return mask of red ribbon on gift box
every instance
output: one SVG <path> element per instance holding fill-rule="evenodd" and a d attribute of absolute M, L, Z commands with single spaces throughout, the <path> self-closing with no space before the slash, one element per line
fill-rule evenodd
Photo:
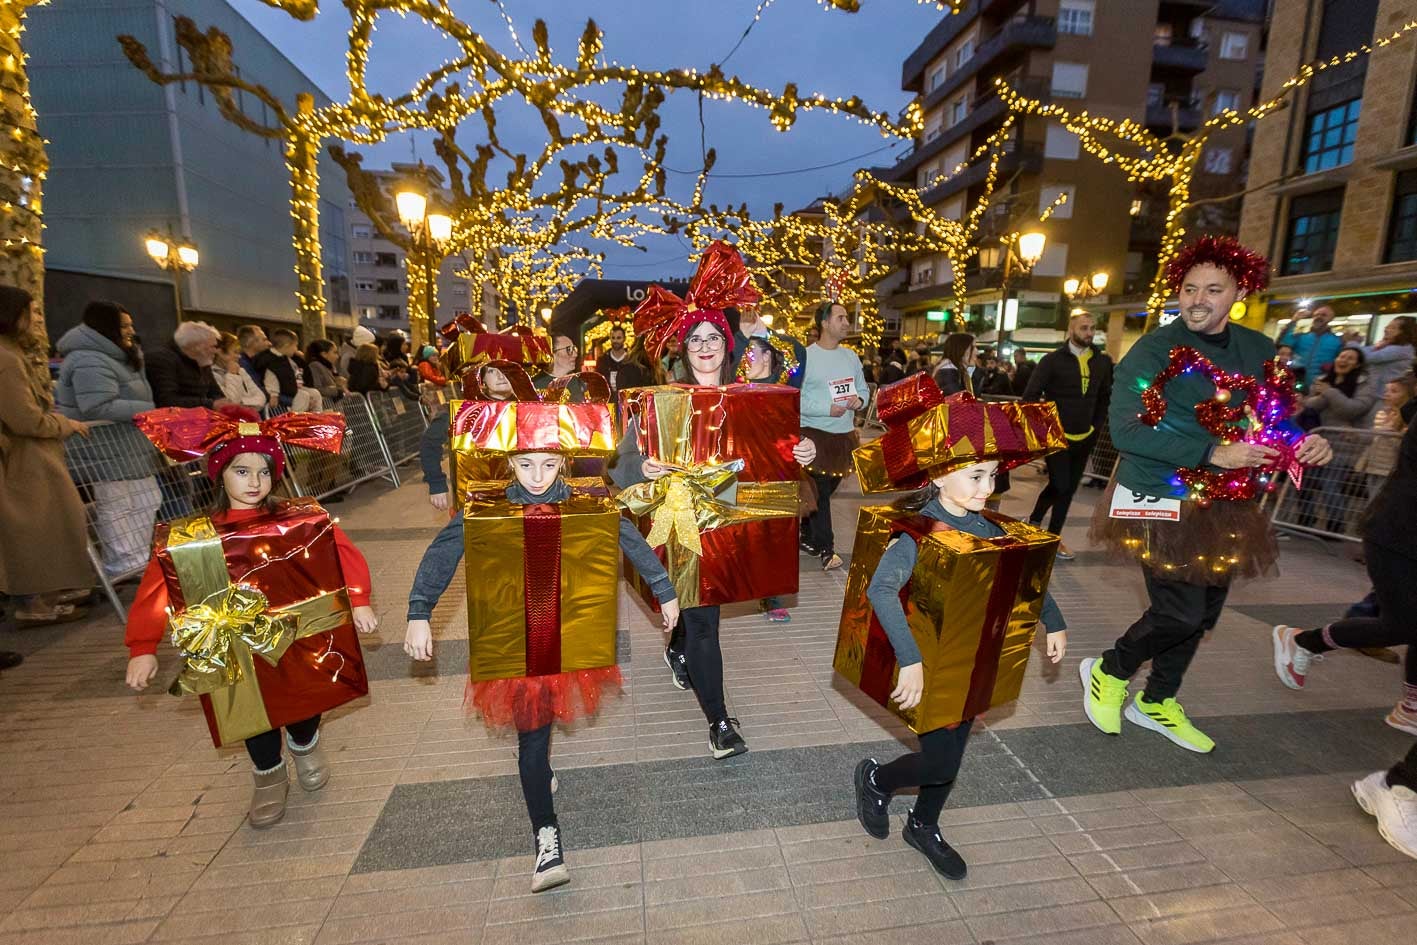
<path fill-rule="evenodd" d="M 526 676 L 556 675 L 561 672 L 560 634 L 561 554 L 561 520 L 558 506 L 542 503 L 525 506 L 522 517 L 524 537 L 523 547 L 526 636 Z"/>
<path fill-rule="evenodd" d="M 990 708 L 1011 613 L 1020 592 L 1029 545 L 1011 538 L 985 539 L 1003 549 L 994 573 L 986 608 L 985 621 L 975 650 L 972 673 L 961 713 L 961 721 L 974 718 Z M 862 691 L 882 705 L 889 705 L 897 663 L 895 651 L 873 610 L 869 625 L 859 687 Z M 947 530 L 949 525 L 921 516 L 915 516 L 895 522 L 895 532 L 909 534 L 919 543 L 933 532 Z M 906 606 L 910 589 L 908 583 L 900 592 L 902 607 Z"/>

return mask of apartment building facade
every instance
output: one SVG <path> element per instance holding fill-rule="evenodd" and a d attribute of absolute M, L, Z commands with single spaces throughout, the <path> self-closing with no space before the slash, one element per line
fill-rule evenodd
<path fill-rule="evenodd" d="M 1116 120 L 1133 119 L 1162 136 L 1191 134 L 1209 114 L 1227 107 L 1246 108 L 1253 102 L 1263 44 L 1264 0 L 1129 0 L 1125 4 L 1088 0 L 970 0 L 958 15 L 944 17 L 903 64 L 902 87 L 917 94 L 926 113 L 924 134 L 892 170 L 893 179 L 925 189 L 925 202 L 947 217 L 960 218 L 982 194 L 986 168 L 978 165 L 945 180 L 938 180 L 969 158 L 1009 114 L 994 85 L 999 77 L 1029 97 Z M 1109 314 L 1110 341 L 1120 345 L 1126 318 L 1142 311 L 1136 303 L 1152 274 L 1166 205 L 1166 189 L 1129 184 L 1122 172 L 1083 151 L 1076 137 L 1054 121 L 1032 116 L 1020 119 L 1009 140 L 985 227 L 989 236 L 1037 228 L 1048 236 L 1045 252 L 1028 277 L 1014 283 L 1017 317 L 1014 341 L 1039 347 L 1053 345 L 1071 304 L 1062 294 L 1065 279 L 1107 272 L 1108 293 L 1087 304 Z M 883 312 L 903 336 L 932 338 L 942 326 L 924 314 L 950 308 L 951 269 L 944 255 L 908 259 L 904 284 L 882 292 Z M 1200 194 L 1221 196 L 1243 189 L 1246 137 L 1242 129 L 1219 137 L 1205 155 Z M 982 270 L 975 261 L 968 273 L 970 322 L 985 340 L 993 340 L 1002 294 L 1000 270 Z M 1220 205 L 1210 229 L 1236 229 L 1238 197 L 1225 218 Z M 1036 218 L 1062 193 L 1068 200 L 1042 225 Z"/>
<path fill-rule="evenodd" d="M 1358 331 L 1375 340 L 1392 317 L 1417 313 L 1417 148 L 1417 34 L 1410 34 L 1386 47 L 1320 73 L 1291 100 L 1288 108 L 1256 124 L 1252 162 L 1268 185 L 1245 197 L 1240 234 L 1243 241 L 1269 256 L 1276 274 L 1269 291 L 1251 304 L 1251 320 L 1277 333 L 1313 305 L 1324 301 L 1336 309 L 1336 329 Z M 1392 33 L 1417 17 L 1417 1 L 1402 0 L 1274 0 L 1272 37 L 1264 73 L 1263 92 L 1274 95 L 1305 63 L 1327 59 Z"/>

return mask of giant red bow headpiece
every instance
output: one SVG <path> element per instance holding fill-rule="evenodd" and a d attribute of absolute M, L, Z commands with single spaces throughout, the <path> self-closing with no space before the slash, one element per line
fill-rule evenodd
<path fill-rule="evenodd" d="M 470 373 L 466 379 L 470 399 L 452 403 L 451 433 L 453 449 L 505 455 L 523 452 L 548 452 L 574 456 L 607 456 L 615 451 L 616 443 L 609 387 L 603 376 L 590 371 L 557 378 L 541 394 L 536 391 L 523 367 L 512 362 L 494 361 L 485 366 L 502 372 L 512 387 L 511 400 L 488 400 L 477 377 L 480 371 Z M 568 403 L 570 382 L 578 378 L 585 388 L 585 400 L 578 403 Z"/>
<path fill-rule="evenodd" d="M 455 377 L 468 367 L 479 367 L 493 360 L 509 361 L 533 368 L 538 368 L 550 363 L 552 355 L 550 339 L 525 326 L 515 325 L 500 332 L 489 331 L 482 322 L 473 316 L 464 314 L 459 316 L 441 328 L 440 333 L 447 343 L 443 355 L 447 376 Z"/>
<path fill-rule="evenodd" d="M 182 408 L 168 407 L 145 412 L 134 417 L 134 424 L 168 457 L 181 462 L 208 457 L 208 477 L 215 481 L 235 457 L 243 453 L 263 453 L 273 460 L 273 480 L 283 476 L 285 458 L 282 447 L 286 445 L 335 453 L 340 451 L 345 431 L 344 416 L 334 413 L 288 413 L 263 421 L 254 412 L 241 408 L 229 408 L 221 412 L 205 408 Z"/>
<path fill-rule="evenodd" d="M 923 487 L 932 479 L 954 469 L 986 461 L 997 461 L 1002 472 L 1066 447 L 1056 405 L 1050 403 L 982 402 L 966 391 L 945 397 L 931 378 L 922 372 L 880 389 L 877 395 L 877 414 L 888 430 L 882 437 L 857 449 L 853 454 L 861 489 L 867 493 L 895 491 Z"/>
<path fill-rule="evenodd" d="M 646 351 L 656 358 L 660 357 L 669 337 L 674 336 L 682 343 L 694 326 L 707 320 L 719 328 L 726 340 L 728 353 L 732 353 L 733 335 L 723 310 L 730 307 L 750 306 L 757 303 L 761 297 L 741 256 L 733 247 L 723 241 L 715 241 L 704 252 L 683 299 L 659 286 L 651 286 L 645 298 L 635 310 L 634 326 L 636 334 L 644 338 Z"/>

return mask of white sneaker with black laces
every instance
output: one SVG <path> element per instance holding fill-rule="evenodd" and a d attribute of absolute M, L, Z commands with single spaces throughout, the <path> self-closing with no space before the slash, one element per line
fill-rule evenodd
<path fill-rule="evenodd" d="M 672 682 L 676 689 L 683 691 L 692 688 L 692 683 L 687 666 L 687 662 L 685 654 L 672 648 L 666 648 L 664 652 L 664 662 L 671 672 Z"/>
<path fill-rule="evenodd" d="M 538 829 L 536 836 L 536 857 L 531 889 L 534 894 L 569 883 L 569 872 L 564 862 L 559 827 L 555 824 Z"/>
<path fill-rule="evenodd" d="M 1391 846 L 1408 856 L 1417 859 L 1417 793 L 1404 786 L 1388 787 L 1386 771 L 1377 771 L 1352 784 L 1352 791 L 1360 807 L 1367 813 L 1375 817 L 1380 834 Z"/>
<path fill-rule="evenodd" d="M 720 760 L 747 752 L 748 748 L 746 743 L 737 730 L 738 720 L 730 718 L 718 721 L 710 726 L 709 743 L 712 756 L 716 760 Z"/>

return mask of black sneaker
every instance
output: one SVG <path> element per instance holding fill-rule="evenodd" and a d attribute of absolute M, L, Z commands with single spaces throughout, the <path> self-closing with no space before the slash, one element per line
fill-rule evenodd
<path fill-rule="evenodd" d="M 799 540 L 799 550 L 804 554 L 817 558 L 821 558 L 821 550 L 815 547 L 805 540 Z"/>
<path fill-rule="evenodd" d="M 739 720 L 728 718 L 715 723 L 710 726 L 709 741 L 711 752 L 715 760 L 721 760 L 736 755 L 744 753 L 748 750 L 746 743 L 736 729 Z"/>
<path fill-rule="evenodd" d="M 667 647 L 664 652 L 664 662 L 671 671 L 673 685 L 680 690 L 692 689 L 692 682 L 688 671 L 686 658 L 683 652 Z"/>
<path fill-rule="evenodd" d="M 935 870 L 947 879 L 956 880 L 963 880 L 967 873 L 967 866 L 960 854 L 944 841 L 937 825 L 926 825 L 919 822 L 912 812 L 907 818 L 902 834 L 906 843 L 923 854 Z"/>
<path fill-rule="evenodd" d="M 563 858 L 559 826 L 554 824 L 539 829 L 536 833 L 536 857 L 531 889 L 535 893 L 569 883 L 569 873 Z"/>
<path fill-rule="evenodd" d="M 871 778 L 880 766 L 874 759 L 868 758 L 862 760 L 855 769 L 856 809 L 859 822 L 869 835 L 878 839 L 886 839 L 889 835 L 889 807 L 891 796 L 874 786 Z"/>

